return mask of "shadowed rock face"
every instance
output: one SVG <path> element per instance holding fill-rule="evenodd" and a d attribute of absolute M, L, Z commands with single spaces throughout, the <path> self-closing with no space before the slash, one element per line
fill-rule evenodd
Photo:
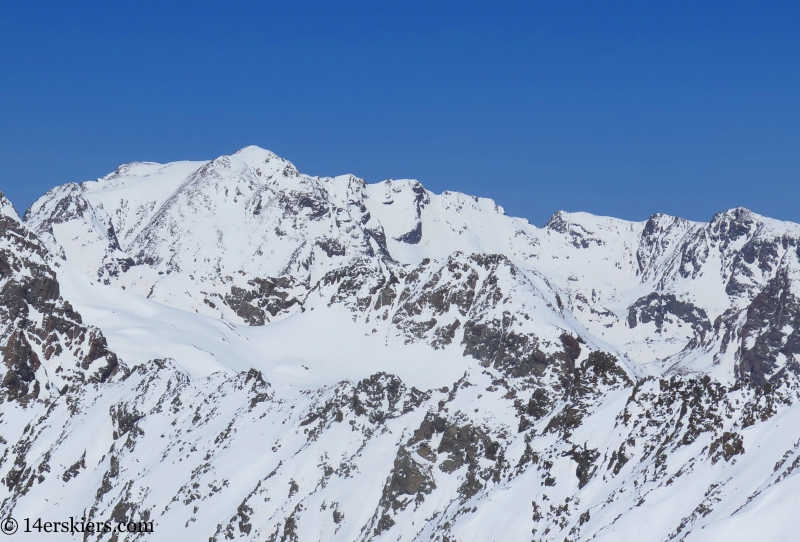
<path fill-rule="evenodd" d="M 231 293 L 224 298 L 224 302 L 233 309 L 235 313 L 243 319 L 248 325 L 257 326 L 263 325 L 280 315 L 286 315 L 294 308 L 300 308 L 301 302 L 294 294 L 298 287 L 295 280 L 290 277 L 280 277 L 272 279 L 253 279 L 247 282 L 253 288 L 249 290 L 235 286 L 231 287 Z M 208 304 L 213 302 L 206 300 Z"/>
<path fill-rule="evenodd" d="M 44 391 L 51 395 L 69 385 L 78 385 L 88 381 L 105 382 L 123 370 L 116 355 L 108 349 L 106 339 L 98 329 L 83 325 L 81 317 L 68 302 L 61 299 L 59 284 L 48 254 L 35 235 L 12 216 L 4 215 L 0 217 L 0 323 L 0 343 L 2 347 L 2 360 L 5 370 L 2 380 L 2 390 L 8 399 L 24 402 L 40 397 Z M 63 360 L 52 374 L 46 374 L 41 364 L 52 359 Z"/>
<path fill-rule="evenodd" d="M 509 315 L 504 315 L 503 321 L 495 320 L 485 323 L 478 323 L 471 321 L 466 322 L 463 342 L 465 355 L 469 355 L 481 361 L 484 366 L 490 366 L 505 372 L 510 376 L 517 377 L 532 375 L 541 375 L 549 362 L 547 355 L 539 350 L 537 337 L 530 335 L 524 335 L 506 330 L 510 325 L 513 318 Z"/>
<path fill-rule="evenodd" d="M 422 238 L 422 223 L 418 222 L 415 228 L 407 233 L 395 239 L 398 241 L 409 244 L 418 244 Z"/>
<path fill-rule="evenodd" d="M 800 354 L 800 301 L 792 292 L 792 285 L 787 270 L 781 270 L 762 292 L 756 296 L 746 310 L 746 320 L 741 329 L 741 357 L 736 368 L 738 377 L 748 379 L 759 385 L 763 385 L 784 371 L 800 372 L 800 365 L 794 356 Z"/>
<path fill-rule="evenodd" d="M 711 330 L 711 324 L 704 310 L 690 303 L 677 300 L 675 295 L 669 294 L 659 294 L 654 292 L 637 300 L 628 308 L 628 324 L 630 328 L 634 328 L 640 323 L 646 324 L 651 322 L 655 323 L 657 332 L 661 332 L 666 323 L 684 322 L 690 325 L 697 335 L 703 336 Z"/>
<path fill-rule="evenodd" d="M 8 369 L 1 385 L 7 390 L 9 399 L 24 399 L 30 396 L 39 397 L 39 383 L 35 382 L 33 390 L 29 390 L 29 386 L 35 379 L 36 372 L 41 365 L 38 355 L 33 350 L 22 332 L 16 330 L 8 340 L 3 351 L 3 362 Z"/>
<path fill-rule="evenodd" d="M 390 529 L 395 524 L 391 514 L 404 510 L 412 503 L 421 504 L 427 495 L 431 494 L 436 488 L 435 482 L 429 472 L 430 468 L 417 463 L 402 445 L 398 450 L 389 479 L 383 490 L 379 505 L 383 510 L 374 528 L 374 534 L 379 534 Z"/>

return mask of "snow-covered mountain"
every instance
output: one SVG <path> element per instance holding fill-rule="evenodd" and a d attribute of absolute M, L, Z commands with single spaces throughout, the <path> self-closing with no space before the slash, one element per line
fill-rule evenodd
<path fill-rule="evenodd" d="M 251 146 L 208 162 L 131 163 L 96 181 L 56 187 L 35 203 L 21 220 L 0 196 L 0 345 L 3 355 L 0 430 L 0 512 L 10 516 L 154 521 L 154 534 L 84 533 L 83 540 L 245 539 L 250 540 L 699 540 L 780 539 L 800 527 L 788 510 L 800 491 L 795 471 L 800 464 L 800 225 L 768 219 L 741 208 L 717 214 L 706 224 L 656 214 L 644 223 L 559 211 L 542 229 L 506 215 L 493 201 L 451 192 L 432 194 L 414 180 L 370 184 L 350 175 L 328 178 L 309 177 L 270 151 Z"/>

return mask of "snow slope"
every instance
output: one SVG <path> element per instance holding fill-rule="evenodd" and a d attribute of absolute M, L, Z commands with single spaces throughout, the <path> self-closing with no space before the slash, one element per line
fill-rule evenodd
<path fill-rule="evenodd" d="M 559 211 L 542 229 L 507 215 L 493 201 L 457 193 L 432 194 L 416 181 L 392 180 L 370 185 L 350 175 L 324 178 L 301 175 L 292 164 L 263 149 L 249 147 L 212 161 L 128 164 L 100 180 L 54 188 L 33 205 L 22 221 L 0 197 L 9 274 L 0 309 L 25 316 L 4 319 L 0 476 L 1 511 L 19 517 L 43 515 L 153 520 L 155 534 L 118 534 L 116 540 L 193 538 L 267 540 L 741 540 L 756 533 L 777 537 L 798 527 L 782 503 L 793 496 L 800 444 L 796 428 L 800 342 L 800 227 L 735 208 L 701 224 L 659 214 L 642 223 Z M 45 277 L 56 291 L 42 304 L 24 278 Z M 48 316 L 67 312 L 72 327 L 49 336 Z M 98 345 L 88 353 L 69 342 L 82 334 Z M 38 345 L 63 343 L 58 357 Z M 111 535 L 85 535 L 84 540 L 109 540 Z"/>

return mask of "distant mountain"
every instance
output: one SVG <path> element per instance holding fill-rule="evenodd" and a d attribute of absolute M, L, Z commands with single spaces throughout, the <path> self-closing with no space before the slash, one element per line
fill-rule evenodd
<path fill-rule="evenodd" d="M 705 224 L 657 214 L 644 223 L 558 211 L 542 229 L 508 216 L 493 201 L 451 192 L 435 195 L 413 180 L 388 181 L 372 185 L 352 176 L 313 178 L 267 150 L 251 147 L 209 162 L 131 163 L 96 181 L 57 187 L 38 199 L 21 220 L 0 196 L 0 346 L 3 355 L 0 415 L 0 513 L 9 516 L 153 521 L 154 534 L 84 533 L 83 540 L 556 540 L 712 540 L 789 539 L 799 526 L 791 511 L 800 460 L 800 406 L 800 225 L 764 218 L 740 207 L 717 215 Z"/>

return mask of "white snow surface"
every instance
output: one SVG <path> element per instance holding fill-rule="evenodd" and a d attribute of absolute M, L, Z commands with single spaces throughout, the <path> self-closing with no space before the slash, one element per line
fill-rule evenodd
<path fill-rule="evenodd" d="M 800 345 L 800 225 L 770 219 L 740 208 L 717 214 L 706 224 L 658 214 L 641 223 L 581 213 L 557 212 L 542 229 L 506 214 L 494 201 L 454 192 L 434 194 L 412 179 L 369 184 L 351 175 L 318 178 L 301 174 L 291 163 L 262 148 L 248 147 L 207 162 L 131 163 L 96 181 L 56 187 L 31 206 L 19 228 L 27 228 L 50 253 L 28 261 L 50 266 L 58 281 L 60 299 L 80 314 L 82 326 L 100 331 L 125 371 L 107 379 L 64 380 L 60 367 L 79 367 L 88 354 L 69 347 L 51 359 L 33 335 L 28 338 L 42 362 L 35 379 L 46 392 L 1 404 L 0 512 L 17 517 L 153 520 L 154 534 L 118 534 L 116 540 L 570 540 L 789 540 L 800 527 L 790 508 L 799 495 L 800 451 L 797 366 Z M 16 321 L 3 326 L 3 346 L 27 328 Z M 0 195 L 0 216 L 18 225 L 19 217 Z M 0 248 L 19 255 L 26 249 L 9 234 Z M 0 288 L 33 272 L 22 264 L 16 276 L 0 275 Z M 31 305 L 27 319 L 46 329 L 46 318 Z M 49 533 L 47 540 L 73 540 L 72 534 Z M 20 366 L 4 353 L 8 376 Z M 102 533 L 83 540 L 110 540 Z"/>

